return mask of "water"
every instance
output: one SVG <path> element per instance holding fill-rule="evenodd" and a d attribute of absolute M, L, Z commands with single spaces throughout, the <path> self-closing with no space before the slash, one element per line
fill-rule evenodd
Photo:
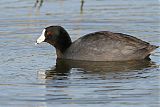
<path fill-rule="evenodd" d="M 36 0 L 0 0 L 0 15 L 0 72 L 0 107 L 4 107 L 8 106 L 15 107 L 73 107 L 100 107 L 104 106 L 113 107 L 158 107 L 160 99 L 159 82 L 160 49 L 157 49 L 151 56 L 151 61 L 123 62 L 85 62 L 56 60 L 55 49 L 51 46 L 45 43 L 35 46 L 34 44 L 36 40 L 40 35 L 44 27 L 51 25 L 61 25 L 66 28 L 73 41 L 85 34 L 96 31 L 103 30 L 125 33 L 129 34 L 149 42 L 155 45 L 160 45 L 160 19 L 160 4 L 158 0 L 120 0 L 116 1 L 102 0 L 85 0 L 82 8 L 80 0 L 44 0 L 41 4 L 39 1 L 36 5 Z"/>

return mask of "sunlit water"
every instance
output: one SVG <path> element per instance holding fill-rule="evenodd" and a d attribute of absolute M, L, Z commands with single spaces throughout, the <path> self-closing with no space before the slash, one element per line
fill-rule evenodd
<path fill-rule="evenodd" d="M 75 107 L 153 107 L 158 107 L 160 99 L 159 84 L 160 49 L 157 49 L 151 56 L 151 61 L 110 62 L 86 62 L 59 60 L 56 61 L 55 49 L 51 46 L 45 43 L 35 46 L 34 44 L 36 40 L 40 35 L 44 27 L 51 25 L 61 25 L 67 29 L 72 39 L 75 40 L 85 34 L 96 31 L 103 30 L 125 33 L 129 34 L 149 42 L 155 45 L 160 45 L 160 12 L 160 4 L 158 0 L 85 0 L 84 4 L 82 9 L 80 0 L 44 0 L 43 3 L 38 2 L 36 5 L 36 0 L 1 0 L 0 3 L 0 61 L 0 107 L 6 106 L 17 107 Z"/>

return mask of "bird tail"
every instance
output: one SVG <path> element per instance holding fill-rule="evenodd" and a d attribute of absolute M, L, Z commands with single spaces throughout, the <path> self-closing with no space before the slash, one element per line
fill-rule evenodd
<path fill-rule="evenodd" d="M 149 59 L 150 60 L 149 56 L 151 55 L 152 51 L 153 51 L 157 48 L 159 48 L 159 46 L 151 45 L 150 45 L 146 48 L 147 50 L 147 52 L 145 56 L 145 59 Z"/>
<path fill-rule="evenodd" d="M 149 45 L 147 48 L 148 52 L 150 53 L 156 49 L 157 48 L 159 48 L 159 46 L 153 45 Z"/>

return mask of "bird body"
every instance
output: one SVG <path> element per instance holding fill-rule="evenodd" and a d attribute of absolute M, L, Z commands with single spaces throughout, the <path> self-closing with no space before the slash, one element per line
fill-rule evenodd
<path fill-rule="evenodd" d="M 86 35 L 73 42 L 71 46 L 68 48 L 64 54 L 63 58 L 68 59 L 79 60 L 83 59 L 83 60 L 102 61 L 117 61 L 130 60 L 134 60 L 143 59 L 147 57 L 150 53 L 152 51 L 157 47 L 152 45 L 151 45 L 148 43 L 139 39 L 135 38 L 135 37 L 120 33 L 114 33 L 107 31 L 99 31 L 101 32 L 97 32 Z"/>

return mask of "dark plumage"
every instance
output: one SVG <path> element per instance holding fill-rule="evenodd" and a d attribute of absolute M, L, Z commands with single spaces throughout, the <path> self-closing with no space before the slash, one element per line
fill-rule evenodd
<path fill-rule="evenodd" d="M 151 52 L 157 48 L 159 46 L 151 45 L 147 42 L 143 41 L 132 36 L 120 33 L 115 33 L 107 31 L 101 31 L 88 34 L 80 38 L 73 42 L 72 42 L 70 37 L 66 30 L 60 26 L 50 26 L 46 28 L 43 31 L 42 35 L 37 39 L 37 43 L 46 42 L 47 42 L 52 45 L 56 48 L 57 57 L 59 58 L 66 59 L 79 60 L 98 61 L 117 61 L 134 60 L 138 60 L 148 58 Z"/>

